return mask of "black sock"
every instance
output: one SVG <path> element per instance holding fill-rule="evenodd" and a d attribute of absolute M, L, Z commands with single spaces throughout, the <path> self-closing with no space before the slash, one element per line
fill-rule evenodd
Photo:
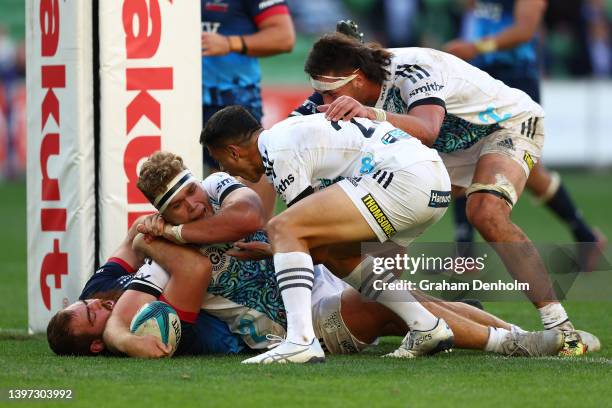
<path fill-rule="evenodd" d="M 587 226 L 580 213 L 576 208 L 563 184 L 561 184 L 556 192 L 546 204 L 554 213 L 567 223 L 576 241 L 581 242 L 595 242 L 596 238 L 589 226 Z"/>
<path fill-rule="evenodd" d="M 466 242 L 470 243 L 474 241 L 474 230 L 473 226 L 469 223 L 467 218 L 466 211 L 467 198 L 463 196 L 454 200 L 453 210 L 455 227 L 455 242 Z"/>

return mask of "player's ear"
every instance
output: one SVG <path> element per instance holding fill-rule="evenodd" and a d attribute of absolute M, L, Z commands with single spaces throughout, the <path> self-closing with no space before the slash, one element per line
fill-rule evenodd
<path fill-rule="evenodd" d="M 229 155 L 233 160 L 238 160 L 240 157 L 240 147 L 237 145 L 228 145 L 227 148 Z"/>
<path fill-rule="evenodd" d="M 103 351 L 105 347 L 104 342 L 100 339 L 96 339 L 95 341 L 94 339 L 90 345 L 90 351 L 95 354 L 97 354 Z"/>

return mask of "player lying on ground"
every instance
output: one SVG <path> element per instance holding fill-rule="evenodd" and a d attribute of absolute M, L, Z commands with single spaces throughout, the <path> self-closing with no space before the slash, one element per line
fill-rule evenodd
<path fill-rule="evenodd" d="M 157 215 L 148 217 L 147 222 L 138 229 L 143 232 L 181 242 L 200 243 L 218 242 L 220 236 L 229 237 L 233 233 L 223 232 L 239 221 L 238 215 L 262 219 L 255 214 L 260 213 L 257 197 L 252 195 L 231 177 L 223 173 L 211 176 L 196 186 L 181 184 L 185 170 L 180 158 L 169 153 L 160 152 L 153 155 L 142 167 L 138 185 L 143 192 L 160 210 L 163 217 Z M 314 279 L 314 291 L 313 316 L 317 335 L 331 352 L 349 352 L 359 348 L 359 339 L 348 349 L 338 350 L 334 339 L 335 331 L 326 324 L 324 331 L 321 322 L 332 321 L 340 321 L 353 315 L 356 319 L 347 323 L 350 329 L 338 326 L 339 333 L 351 333 L 366 343 L 385 332 L 384 328 L 390 325 L 406 331 L 406 325 L 386 308 L 372 302 L 363 302 L 356 292 L 331 275 L 323 268 L 315 270 L 318 279 Z M 456 341 L 459 347 L 482 349 L 488 339 L 495 341 L 496 336 L 512 336 L 505 330 L 511 328 L 492 316 L 466 305 L 440 302 L 427 304 L 438 316 L 445 318 L 458 334 Z M 231 253 L 240 255 L 228 245 L 224 247 L 230 251 L 212 253 L 209 244 L 202 249 L 214 265 L 213 281 L 209 286 L 209 291 L 223 281 L 242 281 L 225 277 L 232 274 L 232 265 L 244 265 L 227 256 Z M 167 198 L 171 203 L 166 207 L 155 199 L 172 190 L 175 194 Z M 215 217 L 201 217 L 198 208 L 211 206 Z M 463 314 L 467 318 L 481 324 L 477 326 L 463 320 L 457 313 Z M 489 325 L 503 328 L 490 335 L 487 329 Z M 342 335 L 346 340 L 341 344 L 352 344 L 351 336 Z M 233 195 L 236 189 L 245 193 L 241 196 Z M 361 261 L 358 257 L 348 271 Z M 257 294 L 262 292 L 249 288 L 250 293 Z M 254 303 L 265 305 L 266 299 Z M 242 280 L 247 281 L 253 279 L 248 275 Z M 265 237 L 257 243 L 265 245 Z M 227 320 L 230 325 L 236 319 L 232 318 Z M 390 315 L 397 320 L 391 324 Z M 272 272 L 271 264 L 265 272 Z M 253 232 L 243 229 L 242 234 Z M 253 329 L 266 326 L 258 324 Z M 254 196 L 255 200 L 244 200 Z M 327 335 L 333 336 L 331 342 Z M 170 223 L 164 224 L 164 218 Z M 253 227 L 258 223 L 249 223 Z M 284 315 L 284 311 L 275 315 Z M 217 244 L 215 248 L 223 248 Z"/>
<path fill-rule="evenodd" d="M 84 289 L 81 301 L 58 313 L 49 324 L 48 334 L 51 347 L 57 354 L 96 354 L 108 348 L 135 356 L 156 357 L 167 355 L 168 350 L 152 337 L 140 338 L 129 333 L 127 327 L 136 310 L 143 304 L 155 299 L 164 281 L 163 271 L 153 263 L 144 265 L 136 277 L 128 272 L 142 262 L 137 250 L 132 252 L 130 243 L 134 235 L 135 225 L 124 242 L 105 266 L 92 277 Z M 359 351 L 379 335 L 403 333 L 406 329 L 398 318 L 386 308 L 373 302 L 363 302 L 358 294 L 322 269 L 316 268 L 317 278 L 315 282 L 313 316 L 324 344 L 334 353 L 346 353 Z M 461 304 L 430 303 L 432 310 L 437 309 L 456 328 L 458 347 L 485 349 L 505 354 L 530 355 L 556 353 L 558 339 L 542 334 L 520 334 L 518 328 L 509 334 L 510 325 L 475 308 Z M 167 301 L 173 304 L 183 319 L 197 310 L 193 305 L 194 293 L 201 289 L 200 279 L 207 279 L 210 265 L 200 253 L 167 243 L 159 239 L 147 243 L 141 239 L 136 241 L 136 246 L 155 257 L 174 274 L 164 292 Z M 235 353 L 245 346 L 215 319 L 201 312 L 196 324 L 186 327 L 183 323 L 183 335 L 176 354 Z M 241 337 L 246 341 L 261 340 L 260 346 L 268 346 L 266 334 L 283 334 L 284 329 L 275 332 L 275 326 L 265 324 L 267 319 L 255 310 L 212 296 L 207 296 L 228 321 L 256 322 L 243 328 Z M 204 212 L 202 208 L 219 203 L 214 191 L 224 194 L 223 187 L 230 188 L 238 183 L 228 177 L 209 177 L 217 180 L 208 196 L 205 190 L 206 182 L 197 185 L 201 191 L 185 190 L 187 183 L 169 203 L 192 209 L 193 216 Z M 262 306 L 271 299 L 264 276 L 246 268 L 250 278 L 264 285 L 258 292 L 250 291 L 254 302 Z M 217 276 L 217 282 L 210 284 L 208 289 L 223 282 L 228 286 L 235 286 L 235 280 L 222 278 L 237 271 L 233 269 Z M 113 300 L 102 300 L 90 294 L 97 290 L 114 291 Z M 216 260 L 217 266 L 231 260 L 221 251 L 222 259 L 209 252 L 209 257 Z M 188 288 L 197 289 L 191 293 L 181 292 L 177 284 L 186 280 Z M 114 300 L 127 286 L 129 288 L 115 305 Z M 488 325 L 501 327 L 489 334 Z M 110 324 L 103 340 L 102 335 L 106 322 Z M 214 225 L 216 215 L 206 219 Z M 273 290 L 278 298 L 278 288 L 273 286 Z M 460 311 L 465 317 L 459 316 L 453 311 Z M 194 269 L 193 264 L 205 265 Z"/>

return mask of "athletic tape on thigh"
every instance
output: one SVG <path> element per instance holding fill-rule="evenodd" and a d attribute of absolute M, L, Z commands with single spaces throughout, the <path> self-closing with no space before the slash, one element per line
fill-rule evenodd
<path fill-rule="evenodd" d="M 467 188 L 466 193 L 466 197 L 474 193 L 487 193 L 495 195 L 504 199 L 511 209 L 518 199 L 516 191 L 512 183 L 504 176 L 500 174 L 496 174 L 496 184 L 490 184 L 474 183 Z"/>
<path fill-rule="evenodd" d="M 542 196 L 538 197 L 538 202 L 545 203 L 551 199 L 555 195 L 558 190 L 561 183 L 561 179 L 559 173 L 555 172 L 550 172 L 551 177 L 551 181 L 545 192 Z"/>

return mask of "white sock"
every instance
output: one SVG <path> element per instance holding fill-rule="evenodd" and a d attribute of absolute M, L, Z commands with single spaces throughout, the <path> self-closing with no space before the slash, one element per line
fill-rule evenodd
<path fill-rule="evenodd" d="M 510 324 L 510 332 L 513 334 L 520 334 L 528 332 L 519 326 L 512 324 Z"/>
<path fill-rule="evenodd" d="M 489 335 L 487 343 L 485 346 L 485 351 L 499 353 L 503 353 L 503 348 L 502 346 L 505 341 L 510 339 L 512 335 L 510 331 L 502 328 L 489 327 Z"/>
<path fill-rule="evenodd" d="M 315 337 L 312 320 L 311 303 L 312 288 L 314 280 L 313 265 L 312 258 L 307 253 L 299 252 L 291 252 L 289 253 L 276 253 L 273 258 L 277 280 L 287 314 L 287 340 L 299 344 L 309 344 Z"/>
<path fill-rule="evenodd" d="M 364 296 L 385 306 L 397 314 L 408 326 L 412 330 L 418 330 L 423 331 L 430 330 L 436 326 L 438 319 L 418 302 L 413 296 L 409 290 L 379 290 L 374 287 L 374 283 L 377 281 L 388 283 L 389 282 L 398 281 L 392 272 L 386 270 L 380 274 L 373 273 L 373 258 L 368 256 L 346 277 L 343 280 L 356 289 Z"/>
<path fill-rule="evenodd" d="M 568 315 L 563 307 L 560 303 L 550 303 L 543 307 L 538 309 L 544 328 L 547 330 L 554 328 L 564 323 L 569 321 Z"/>

